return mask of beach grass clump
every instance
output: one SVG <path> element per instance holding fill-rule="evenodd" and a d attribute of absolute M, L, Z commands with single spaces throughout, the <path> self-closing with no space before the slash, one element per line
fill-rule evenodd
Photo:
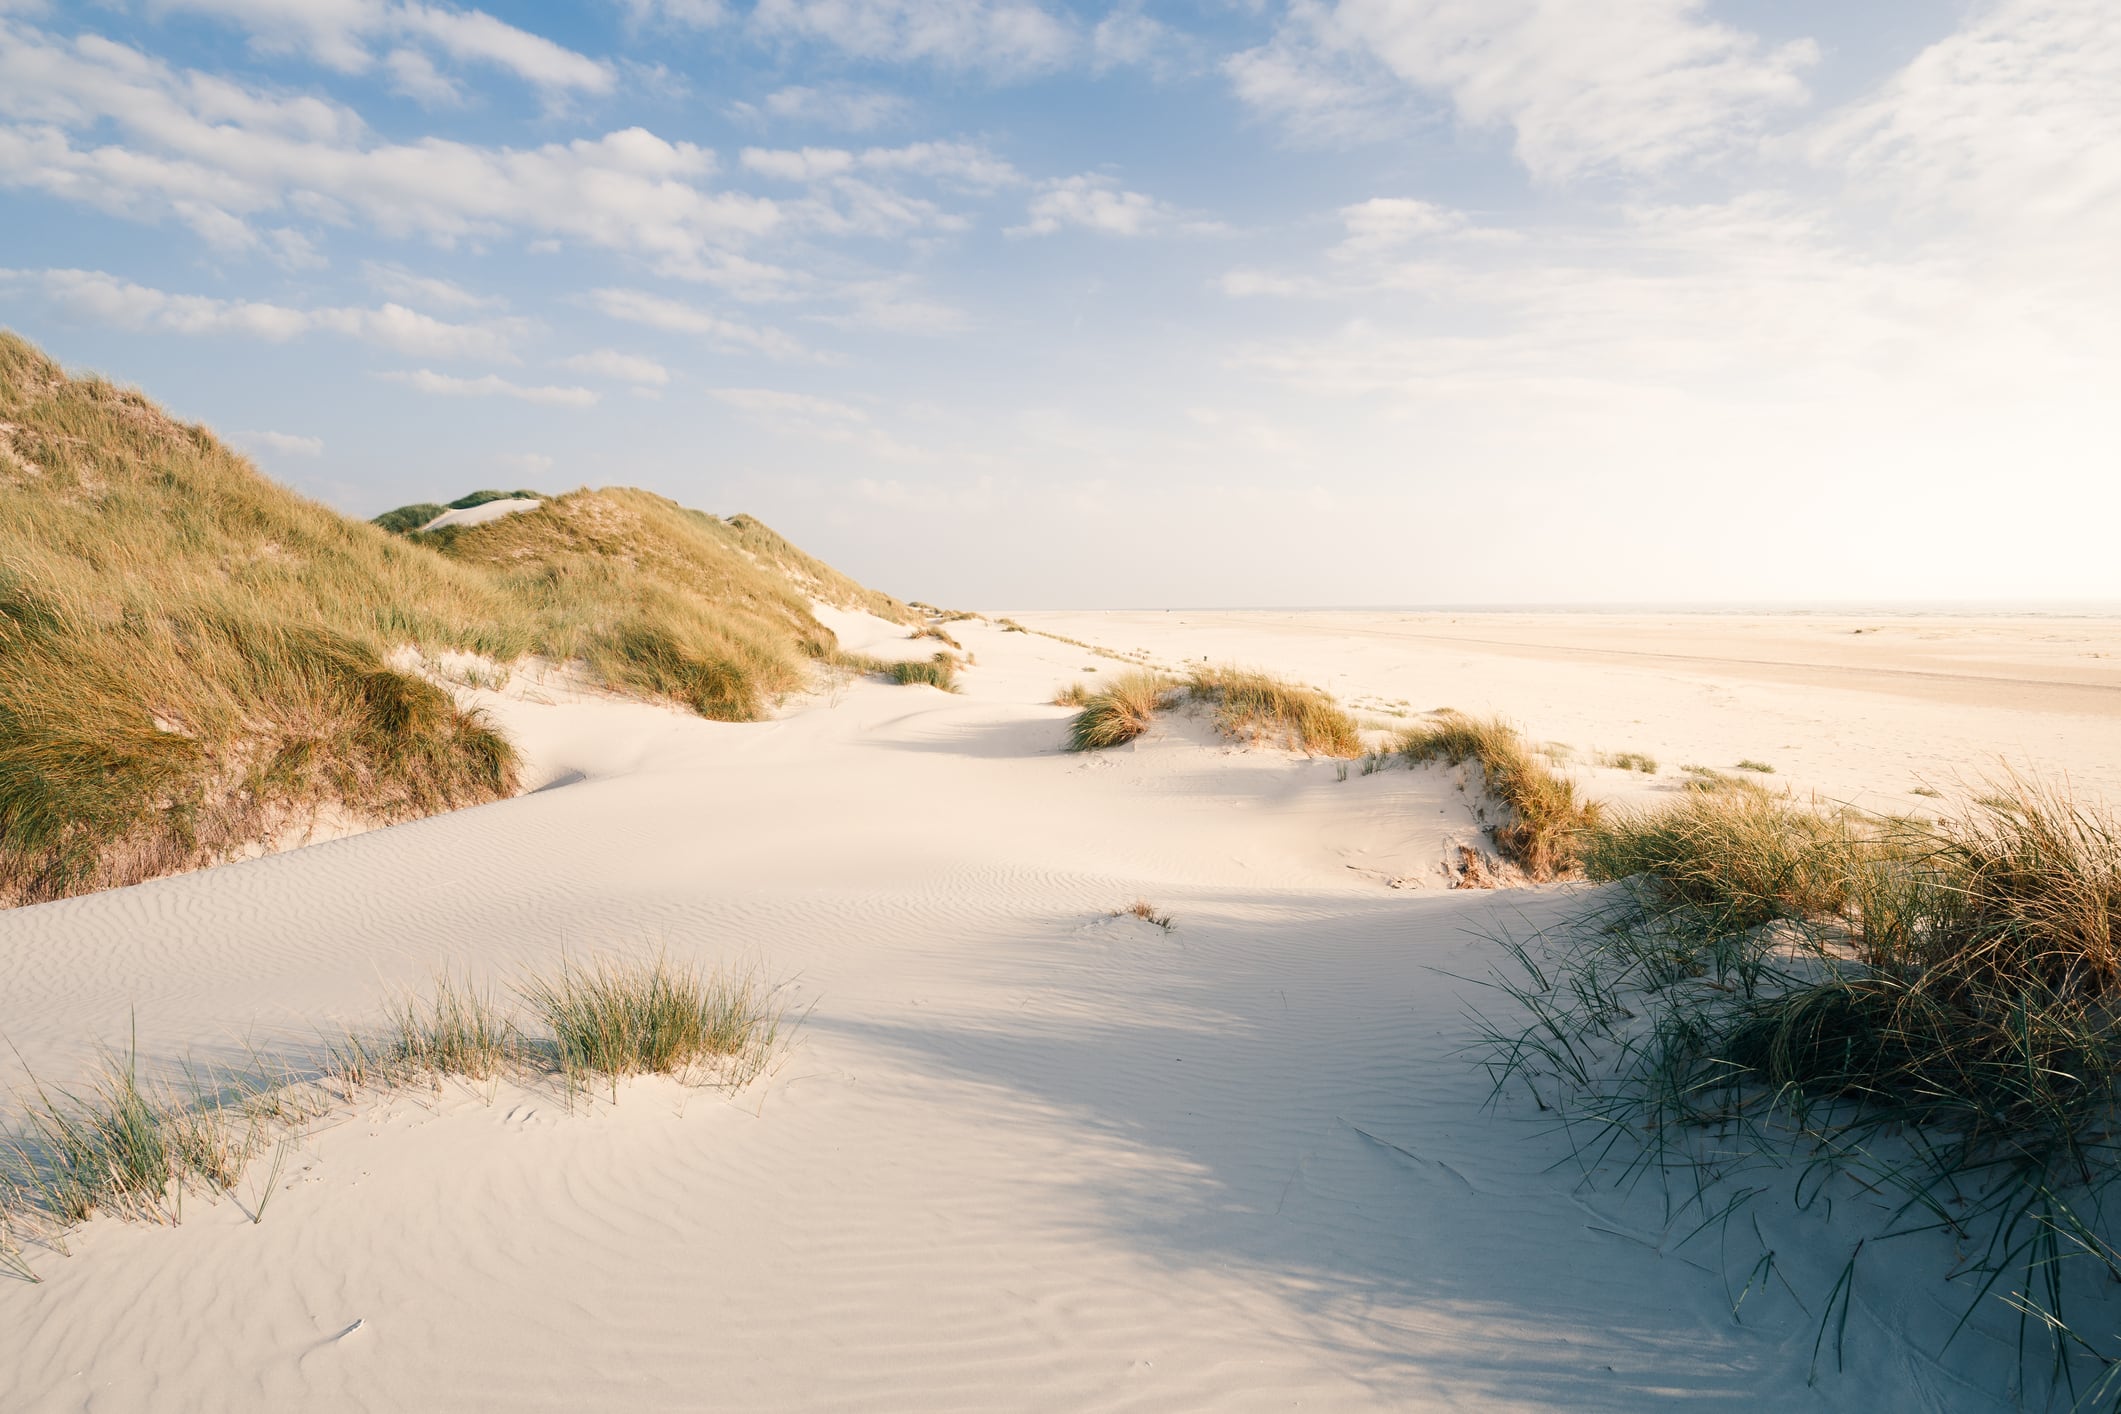
<path fill-rule="evenodd" d="M 260 1140 L 258 1116 L 243 1112 L 248 1089 L 236 1085 L 233 1104 L 222 1086 L 151 1084 L 140 1079 L 135 1052 L 104 1051 L 86 1086 L 77 1091 L 52 1090 L 34 1082 L 19 1125 L 0 1142 L 0 1198 L 11 1223 L 27 1206 L 60 1225 L 78 1224 L 102 1212 L 159 1222 L 176 1222 L 187 1187 L 222 1193 L 233 1187 Z"/>
<path fill-rule="evenodd" d="M 303 835 L 328 815 L 360 826 L 389 823 L 508 796 L 517 788 L 515 751 L 493 724 L 415 666 L 449 653 L 472 654 L 503 669 L 529 655 L 581 665 L 616 691 L 675 702 L 714 720 L 757 720 L 780 696 L 804 686 L 835 640 L 810 610 L 813 598 L 911 623 L 914 611 L 832 572 L 750 517 L 715 518 L 638 490 L 575 491 L 495 522 L 407 536 L 342 516 L 269 481 L 204 427 L 174 419 L 140 394 L 92 377 L 72 377 L 24 340 L 0 331 L 0 906 L 43 901 L 198 867 Z"/>
<path fill-rule="evenodd" d="M 1087 706 L 1091 695 L 1091 689 L 1084 683 L 1077 681 L 1058 690 L 1052 700 L 1052 705 L 1079 708 Z"/>
<path fill-rule="evenodd" d="M 1169 933 L 1175 925 L 1175 920 L 1171 914 L 1158 908 L 1146 899 L 1138 898 L 1125 908 L 1113 910 L 1108 916 L 1115 918 L 1132 917 Z"/>
<path fill-rule="evenodd" d="M 2073 1381 L 2071 1362 L 2089 1358 L 2100 1380 L 2121 1355 L 2108 1333 L 2070 1327 L 2070 1297 L 2121 1276 L 2121 886 L 2121 826 L 2055 787 L 2013 776 L 1934 822 L 1813 808 L 1754 789 L 1691 793 L 1664 810 L 1617 813 L 1589 831 L 1584 858 L 1591 878 L 1625 880 L 1622 893 L 1541 960 L 1519 949 L 1528 982 L 1508 985 L 1530 1013 L 1524 1029 L 1490 1028 L 1499 1082 L 1542 1072 L 1575 1094 L 1610 1143 L 1633 1133 L 1659 1166 L 1688 1168 L 1699 1135 L 1718 1136 L 1699 1162 L 1727 1174 L 1748 1156 L 1767 1168 L 1791 1166 L 1811 1188 L 1842 1176 L 1897 1205 L 1880 1236 L 1936 1228 L 1953 1238 L 1974 1303 L 1999 1299 L 2026 1318 L 2020 1333 L 2051 1338 L 2052 1368 Z"/>
<path fill-rule="evenodd" d="M 936 640 L 955 650 L 962 650 L 962 644 L 937 623 L 930 623 L 915 628 L 909 636 L 916 640 L 924 638 Z"/>
<path fill-rule="evenodd" d="M 1082 707 L 1070 724 L 1069 749 L 1077 752 L 1110 748 L 1134 740 L 1149 729 L 1155 712 L 1169 704 L 1176 685 L 1157 671 L 1142 669 L 1121 674 L 1084 697 Z"/>
<path fill-rule="evenodd" d="M 520 994 L 549 1030 L 560 1071 L 574 1083 L 600 1079 L 614 1087 L 620 1078 L 645 1074 L 675 1075 L 706 1068 L 730 1072 L 739 1084 L 764 1066 L 778 1041 L 784 1013 L 770 991 L 749 974 L 710 972 L 658 958 L 651 962 L 598 961 L 587 964 L 563 962 L 556 973 L 524 983 Z"/>
<path fill-rule="evenodd" d="M 1438 761 L 1453 765 L 1478 763 L 1486 791 L 1505 808 L 1508 817 L 1493 829 L 1497 850 L 1537 881 L 1562 877 L 1575 870 L 1584 835 L 1601 819 L 1602 807 L 1581 798 L 1574 781 L 1544 762 L 1516 727 L 1500 717 L 1477 718 L 1446 709 L 1400 733 L 1395 750 L 1412 766 Z"/>
<path fill-rule="evenodd" d="M 1747 758 L 1736 763 L 1735 769 L 1753 772 L 1760 774 L 1774 774 L 1776 769 L 1772 764 L 1755 759 Z"/>
<path fill-rule="evenodd" d="M 522 1061 L 524 1047 L 513 1018 L 500 1003 L 491 989 L 479 986 L 469 974 L 437 970 L 429 997 L 407 992 L 388 1012 L 388 1025 L 379 1045 L 369 1049 L 389 1074 L 438 1078 L 452 1076 L 482 1082 L 495 1080 Z"/>
<path fill-rule="evenodd" d="M 1601 753 L 1597 759 L 1600 766 L 1652 775 L 1658 772 L 1658 763 L 1654 757 L 1641 752 L 1625 751 L 1614 753 Z"/>
<path fill-rule="evenodd" d="M 1363 754 L 1362 734 L 1355 720 L 1325 692 L 1283 680 L 1263 672 L 1230 666 L 1202 666 L 1192 670 L 1185 685 L 1189 697 L 1214 703 L 1217 726 L 1227 734 L 1244 739 L 1272 741 L 1295 750 L 1349 760 Z"/>
<path fill-rule="evenodd" d="M 900 661 L 889 664 L 889 674 L 898 685 L 927 685 L 949 692 L 957 692 L 956 673 L 958 661 L 950 652 L 943 651 L 924 661 Z"/>
<path fill-rule="evenodd" d="M 1847 902 L 1857 849 L 1849 817 L 1825 814 L 1757 790 L 1691 791 L 1667 807 L 1606 810 L 1577 836 L 1578 859 L 1586 876 L 1595 881 L 1637 879 L 1653 907 L 1666 914 L 1688 913 L 1690 927 L 1717 937 L 1740 933 L 1774 920 L 1835 914 Z"/>

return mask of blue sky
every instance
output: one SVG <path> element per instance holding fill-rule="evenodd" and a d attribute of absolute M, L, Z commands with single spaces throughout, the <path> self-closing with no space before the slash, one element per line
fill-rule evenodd
<path fill-rule="evenodd" d="M 853 574 L 904 595 L 973 606 L 2121 597 L 2112 533 L 2121 500 L 2121 16 L 2107 0 L 1847 5 L 1677 0 L 1258 0 L 1064 5 L 1033 0 L 668 0 L 476 9 L 410 0 L 148 0 L 76 6 L 0 0 L 0 319 L 67 361 L 135 384 L 246 448 L 269 473 L 352 514 L 490 485 L 640 484 L 709 510 L 753 512 Z"/>

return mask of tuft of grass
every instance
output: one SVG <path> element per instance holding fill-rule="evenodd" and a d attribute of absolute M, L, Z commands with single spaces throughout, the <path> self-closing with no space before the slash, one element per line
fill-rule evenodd
<path fill-rule="evenodd" d="M 929 661 L 903 661 L 891 663 L 888 670 L 893 680 L 900 685 L 929 685 L 948 692 L 957 692 L 956 681 L 957 659 L 947 651 L 936 653 Z"/>
<path fill-rule="evenodd" d="M 435 975 L 431 998 L 407 994 L 390 1009 L 388 1030 L 374 1053 L 389 1074 L 432 1077 L 456 1076 L 483 1082 L 495 1080 L 521 1060 L 522 1042 L 512 1018 L 502 1009 L 490 989 L 481 989 L 467 973 L 455 974 L 440 969 Z"/>
<path fill-rule="evenodd" d="M 784 1013 L 769 991 L 749 975 L 710 973 L 658 959 L 647 964 L 604 960 L 582 966 L 564 961 L 553 976 L 533 979 L 520 989 L 524 999 L 553 1033 L 556 1062 L 571 1084 L 602 1079 L 615 1093 L 619 1078 L 644 1074 L 676 1075 L 707 1067 L 723 1071 L 739 1084 L 764 1067 L 780 1037 Z"/>
<path fill-rule="evenodd" d="M 1057 691 L 1052 700 L 1052 705 L 1066 707 L 1083 707 L 1088 704 L 1091 694 L 1090 689 L 1082 682 L 1075 682 Z"/>
<path fill-rule="evenodd" d="M 1692 793 L 1665 810 L 1617 813 L 1590 831 L 1585 868 L 1593 878 L 1625 880 L 1622 904 L 1573 931 L 1563 952 L 1542 961 L 1519 949 L 1529 983 L 1507 985 L 1531 1014 L 1526 1030 L 1490 1029 L 1498 1083 L 1539 1071 L 1579 1098 L 1610 1143 L 1634 1135 L 1651 1164 L 1731 1171 L 1742 1162 L 1797 1169 L 1800 1198 L 1840 1176 L 1899 1205 L 1874 1237 L 1936 1228 L 1951 1236 L 1973 1307 L 1998 1299 L 2022 1317 L 2020 1361 L 2035 1334 L 2050 1340 L 2050 1377 L 2072 1388 L 2081 1362 L 2104 1382 L 2121 1352 L 2109 1332 L 2071 1328 L 2071 1295 L 2121 1278 L 2121 1140 L 2121 825 L 2050 786 L 2013 776 L 1936 822 L 1813 809 L 1751 789 Z"/>
<path fill-rule="evenodd" d="M 962 650 L 962 644 L 937 624 L 932 623 L 915 628 L 908 636 L 916 640 L 924 638 L 933 639 L 941 642 L 951 649 Z"/>
<path fill-rule="evenodd" d="M 1125 908 L 1113 910 L 1107 916 L 1116 918 L 1131 917 L 1153 925 L 1167 932 L 1175 926 L 1175 919 L 1168 913 L 1159 911 L 1156 907 L 1145 899 L 1139 898 Z"/>
<path fill-rule="evenodd" d="M 1748 758 L 1736 763 L 1735 769 L 1764 774 L 1774 774 L 1776 768 L 1771 764 Z"/>
<path fill-rule="evenodd" d="M 16 1196 L 6 1207 L 19 1209 L 24 1202 L 62 1226 L 77 1224 L 103 1212 L 158 1222 L 177 1222 L 186 1188 L 203 1188 L 216 1194 L 232 1188 L 259 1141 L 257 1118 L 230 1107 L 220 1092 L 192 1080 L 188 1086 L 150 1085 L 139 1078 L 136 1050 L 106 1051 L 82 1092 L 52 1091 L 34 1081 L 21 1126 L 0 1142 L 0 1197 Z M 239 1102 L 251 1093 L 239 1084 L 233 1088 Z"/>
<path fill-rule="evenodd" d="M 1603 812 L 1578 838 L 1579 860 L 1587 877 L 1600 882 L 1640 877 L 1656 908 L 1669 915 L 1685 915 L 1687 928 L 1715 938 L 1741 933 L 1773 920 L 1836 912 L 1847 902 L 1851 873 L 1851 840 L 1844 821 L 1753 790 L 1690 792 L 1673 806 L 1656 809 L 1622 809 Z"/>
<path fill-rule="evenodd" d="M 1262 672 L 1229 666 L 1203 667 L 1192 669 L 1185 687 L 1190 697 L 1215 703 L 1218 728 L 1231 735 L 1254 740 L 1272 740 L 1290 748 L 1348 760 L 1363 754 L 1360 730 L 1354 719 L 1322 691 L 1294 684 Z"/>
<path fill-rule="evenodd" d="M 1574 782 L 1542 762 L 1518 729 L 1499 717 L 1479 719 L 1448 710 L 1435 714 L 1430 722 L 1406 728 L 1395 748 L 1411 766 L 1439 760 L 1455 766 L 1470 761 L 1480 764 L 1485 788 L 1505 809 L 1509 817 L 1492 832 L 1501 855 L 1540 881 L 1561 877 L 1575 869 L 1583 837 L 1601 818 L 1600 806 L 1580 799 Z"/>
<path fill-rule="evenodd" d="M 141 395 L 93 377 L 72 378 L 24 340 L 0 331 L 0 907 L 48 900 L 222 861 L 259 844 L 299 838 L 327 813 L 376 825 L 505 797 L 517 788 L 515 751 L 493 724 L 403 663 L 463 651 L 505 668 L 528 655 L 581 663 L 617 691 L 677 702 L 715 720 L 755 720 L 777 696 L 801 687 L 835 642 L 811 612 L 811 596 L 911 623 L 914 612 L 831 571 L 749 517 L 714 518 L 638 490 L 575 491 L 500 521 L 409 538 L 342 516 L 267 480 L 202 426 L 176 421 Z"/>
<path fill-rule="evenodd" d="M 1644 753 L 1629 751 L 1614 753 L 1603 753 L 1598 756 L 1598 764 L 1611 768 L 1638 772 L 1653 775 L 1659 770 L 1656 759 Z"/>
<path fill-rule="evenodd" d="M 1135 670 L 1122 674 L 1085 696 L 1082 709 L 1070 724 L 1069 749 L 1078 752 L 1113 747 L 1135 739 L 1147 731 L 1157 710 L 1167 704 L 1175 686 L 1161 674 L 1148 670 Z"/>

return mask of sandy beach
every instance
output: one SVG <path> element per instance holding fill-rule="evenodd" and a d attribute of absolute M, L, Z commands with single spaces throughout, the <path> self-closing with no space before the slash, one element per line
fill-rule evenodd
<path fill-rule="evenodd" d="M 34 1262 L 42 1284 L 0 1278 L 0 1408 L 59 1409 L 1269 1409 L 2008 1408 L 2014 1325 L 1992 1310 L 1937 1355 L 1961 1307 L 1948 1242 L 1909 1238 L 1867 1255 L 1846 1320 L 1852 1360 L 1809 1383 L 1820 1312 L 1858 1213 L 1822 1226 L 1763 1200 L 1757 1227 L 1710 1239 L 1653 1184 L 1577 1163 L 1578 1147 L 1520 1093 L 1496 1096 L 1469 1045 L 1498 945 L 1567 915 L 1587 886 L 1452 890 L 1444 860 L 1481 833 L 1459 769 L 1346 774 L 1344 764 L 1226 740 L 1184 712 L 1116 751 L 1068 755 L 1056 687 L 1123 666 L 1047 633 L 1166 663 L 1244 661 L 1329 687 L 1364 718 L 1445 706 L 1506 712 L 1567 756 L 1594 799 L 1655 799 L 1683 764 L 1772 763 L 1777 784 L 1881 808 L 1919 808 L 1997 764 L 2066 774 L 2083 796 L 2121 795 L 2121 624 L 2091 620 L 1185 612 L 1014 613 L 1031 634 L 972 619 L 949 625 L 976 659 L 955 695 L 852 678 L 787 703 L 774 721 L 725 725 L 523 673 L 505 692 L 474 692 L 524 750 L 527 791 L 510 800 L 182 876 L 0 914 L 6 1083 L 68 1084 L 136 1026 L 143 1067 L 313 1050 L 328 1027 L 361 1024 L 445 963 L 506 983 L 567 953 L 655 954 L 760 968 L 804 1018 L 771 1074 L 733 1094 L 644 1079 L 591 1104 L 527 1083 L 403 1093 L 350 1106 L 303 1136 L 258 1224 L 248 1217 L 266 1175 L 169 1228 L 98 1219 Z M 821 609 L 848 648 L 916 657 L 901 625 Z M 1776 1251 L 1776 1283 L 1736 1301 L 1761 1246 Z M 1655 755 L 1657 776 L 1596 765 L 1620 749 Z M 1173 916 L 1169 931 L 1114 912 L 1140 897 Z"/>

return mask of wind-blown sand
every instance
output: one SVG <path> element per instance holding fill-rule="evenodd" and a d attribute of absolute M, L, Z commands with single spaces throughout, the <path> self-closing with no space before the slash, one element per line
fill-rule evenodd
<path fill-rule="evenodd" d="M 32 1253 L 42 1285 L 0 1277 L 0 1409 L 1081 1409 L 1822 1407 L 2006 1408 L 2014 1328 L 1985 1319 L 1934 1360 L 1966 1294 L 1942 1281 L 1950 1250 L 1912 1240 L 1866 1256 L 1848 1326 L 1849 1368 L 1805 1387 L 1819 1311 L 1863 1216 L 1855 1203 L 1832 1227 L 1760 1205 L 1781 1281 L 1731 1309 L 1757 1252 L 1721 1251 L 1654 1189 L 1575 1169 L 1569 1141 L 1515 1094 L 1496 1107 L 1465 1045 L 1498 934 L 1564 916 L 1576 890 L 1450 891 L 1440 864 L 1478 829 L 1455 772 L 1395 770 L 1339 781 L 1335 764 L 1218 742 L 1203 721 L 1172 717 L 1133 747 L 1082 757 L 1060 751 L 1067 711 L 1042 704 L 1063 681 L 1122 666 L 1047 638 L 968 621 L 947 626 L 979 657 L 961 694 L 844 681 L 769 723 L 726 726 L 525 676 L 485 701 L 525 748 L 535 791 L 506 802 L 152 884 L 0 915 L 0 1032 L 46 1080 L 68 1083 L 133 1023 L 148 1062 L 311 1044 L 330 1024 L 373 1022 L 387 997 L 448 961 L 504 982 L 590 949 L 756 964 L 809 1016 L 773 1075 L 734 1096 L 645 1081 L 586 1109 L 520 1086 L 364 1104 L 309 1134 L 260 1225 L 234 1201 L 188 1203 L 179 1229 L 96 1221 L 62 1255 Z M 1801 790 L 1910 806 L 1909 786 L 1979 774 L 1995 755 L 2069 771 L 2081 794 L 2121 796 L 2121 635 L 2111 621 L 2009 621 L 1823 621 L 1243 614 L 1018 614 L 1025 625 L 1166 660 L 1236 659 L 1323 683 L 1358 704 L 1506 710 L 1541 739 L 1659 756 L 1661 778 L 1583 767 L 1594 795 L 1669 790 L 1675 766 L 1760 757 Z M 831 620 L 851 648 L 925 658 L 938 644 L 847 614 Z M 1173 932 L 1105 914 L 1141 896 L 1177 915 Z"/>

